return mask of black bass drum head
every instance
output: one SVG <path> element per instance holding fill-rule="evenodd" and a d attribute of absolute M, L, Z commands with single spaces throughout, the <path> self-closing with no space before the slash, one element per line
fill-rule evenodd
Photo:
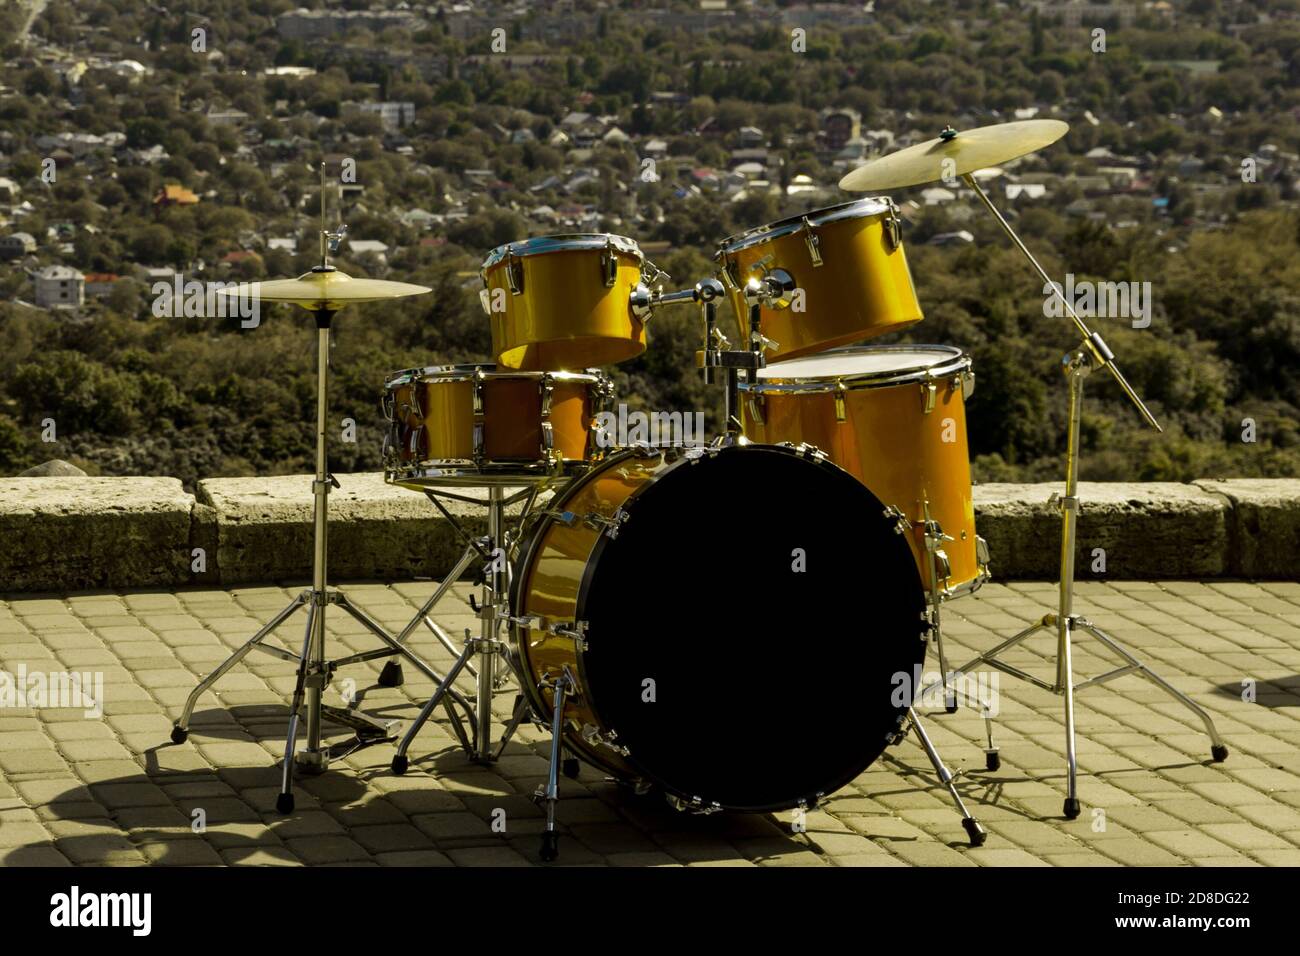
<path fill-rule="evenodd" d="M 640 774 L 676 797 L 733 810 L 776 811 L 812 801 L 845 785 L 878 758 L 906 712 L 903 694 L 924 662 L 925 596 L 913 554 L 882 503 L 854 477 L 828 461 L 810 458 L 784 446 L 744 444 L 682 461 L 640 490 L 624 506 L 628 516 L 613 539 L 603 534 L 588 563 L 578 600 L 578 619 L 587 622 L 587 647 L 579 659 L 589 703 Z"/>

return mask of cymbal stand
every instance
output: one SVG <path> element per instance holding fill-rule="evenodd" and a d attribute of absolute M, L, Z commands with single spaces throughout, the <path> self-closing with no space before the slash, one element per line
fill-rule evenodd
<path fill-rule="evenodd" d="M 331 323 L 335 311 L 323 308 L 313 311 L 317 328 L 317 384 L 316 469 L 312 487 L 314 497 L 312 586 L 302 591 L 265 626 L 199 683 L 189 696 L 170 736 L 176 744 L 187 740 L 189 722 L 198 698 L 253 649 L 298 664 L 287 730 L 280 790 L 275 806 L 280 813 L 291 813 L 295 805 L 292 783 L 295 764 L 305 773 L 323 773 L 331 761 L 364 746 L 395 739 L 397 722 L 377 719 L 353 709 L 325 705 L 321 699 L 337 668 L 350 662 L 399 654 L 432 679 L 440 679 L 429 666 L 349 600 L 341 590 L 327 586 L 328 522 L 328 494 L 340 484 L 328 470 L 327 451 L 328 374 Z M 326 610 L 332 605 L 342 609 L 384 644 L 382 649 L 332 661 L 325 658 Z M 298 654 L 264 643 L 268 635 L 300 608 L 307 608 L 307 621 L 302 651 Z M 325 718 L 355 730 L 355 739 L 335 748 L 322 746 L 322 723 Z M 294 753 L 305 703 L 307 746 L 300 752 Z"/>
<path fill-rule="evenodd" d="M 1061 359 L 1070 397 L 1064 496 L 1052 495 L 1061 512 L 1060 568 L 1057 610 L 958 669 L 959 674 L 983 663 L 1063 697 L 1066 740 L 1067 792 L 1062 811 L 1067 819 L 1077 818 L 1081 810 L 1077 794 L 1077 766 L 1075 746 L 1074 692 L 1132 673 L 1140 674 L 1189 709 L 1201 720 L 1211 741 L 1211 758 L 1218 763 L 1229 755 L 1209 714 L 1186 695 L 1159 676 L 1116 639 L 1073 610 L 1076 533 L 1078 506 L 1079 438 L 1085 377 L 1095 368 L 1107 369 L 1145 420 L 1159 432 L 1159 424 L 1116 366 L 1115 356 L 1099 334 L 1090 330 L 971 175 L 962 177 L 1041 278 L 1062 303 L 1081 336 L 1081 343 Z M 1049 683 L 1000 660 L 999 655 L 1041 631 L 1056 631 L 1057 655 L 1055 679 Z M 1072 637 L 1077 631 L 1090 635 L 1123 660 L 1123 665 L 1097 676 L 1075 683 L 1072 665 Z M 990 730 L 989 746 L 990 764 L 996 753 Z M 948 673 L 940 677 L 946 688 Z"/>
<path fill-rule="evenodd" d="M 443 704 L 464 749 L 473 761 L 486 764 L 496 760 L 530 710 L 523 693 L 517 696 L 513 711 L 494 750 L 492 742 L 492 701 L 495 693 L 510 684 L 511 660 L 506 642 L 500 638 L 500 627 L 509 620 L 509 554 L 517 537 L 507 530 L 506 511 L 512 505 L 524 502 L 517 524 L 522 525 L 530 513 L 540 489 L 537 483 L 508 496 L 501 485 L 489 485 L 487 536 L 473 538 L 438 497 L 483 505 L 482 499 L 459 495 L 442 489 L 426 489 L 426 495 L 468 544 L 460 560 L 399 636 L 405 638 L 423 622 L 446 648 L 459 656 L 400 741 L 390 766 L 396 775 L 404 774 L 409 767 L 408 751 L 418 733 L 439 705 Z M 476 559 L 481 563 L 481 591 L 478 603 L 471 594 L 469 604 L 480 618 L 480 633 L 476 639 L 467 628 L 463 647 L 458 650 L 449 635 L 429 617 L 432 608 Z M 463 670 L 475 679 L 476 691 L 472 709 L 453 685 Z M 469 739 L 460 725 L 462 720 L 450 704 L 454 702 L 471 717 Z M 498 668 L 498 656 L 507 664 Z"/>

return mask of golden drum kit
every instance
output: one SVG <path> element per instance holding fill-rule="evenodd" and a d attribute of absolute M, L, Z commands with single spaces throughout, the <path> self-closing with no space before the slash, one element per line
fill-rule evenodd
<path fill-rule="evenodd" d="M 319 329 L 313 583 L 192 691 L 171 737 L 183 742 L 197 698 L 252 649 L 298 663 L 277 809 L 293 811 L 293 771 L 320 772 L 342 752 L 398 737 L 393 723 L 321 702 L 337 668 L 386 657 L 379 684 L 398 686 L 403 659 L 434 681 L 437 688 L 398 743 L 391 770 L 403 774 L 418 730 L 440 706 L 470 759 L 490 763 L 525 719 L 550 731 L 548 776 L 536 795 L 547 811 L 540 856 L 557 858 L 559 775 L 575 776 L 582 760 L 636 792 L 657 791 L 685 812 L 812 809 L 913 731 L 958 810 L 972 846 L 986 840 L 911 704 L 931 688 L 898 687 L 920 673 L 934 644 L 946 710 L 956 711 L 955 675 L 992 667 L 1064 697 L 1068 786 L 1063 815 L 1078 817 L 1072 695 L 1082 687 L 1133 672 L 1152 681 L 1203 719 L 1216 761 L 1228 755 L 1208 714 L 1072 608 L 1082 378 L 1094 368 L 1107 368 L 1149 423 L 1159 427 L 1118 370 L 1113 353 L 1062 299 L 1081 341 L 1062 361 L 1071 398 L 1058 608 L 959 669 L 949 669 L 942 638 L 941 608 L 989 579 L 989 552 L 975 529 L 965 409 L 975 383 L 971 358 L 950 345 L 858 344 L 910 328 L 923 318 L 903 249 L 899 213 L 892 200 L 873 196 L 765 224 L 719 242 L 716 274 L 672 292 L 632 238 L 607 234 L 548 235 L 500 246 L 483 261 L 481 300 L 491 326 L 495 363 L 415 367 L 392 373 L 383 386 L 385 480 L 424 494 L 465 541 L 464 553 L 404 630 L 392 635 L 326 582 L 328 493 L 337 483 L 326 466 L 326 389 L 331 319 L 344 306 L 429 292 L 425 287 L 345 276 L 328 263 L 342 234 L 321 229 L 321 264 L 305 276 L 227 291 L 303 306 Z M 704 342 L 696 357 L 706 381 L 725 386 L 725 430 L 708 443 L 617 443 L 597 424 L 614 396 L 603 367 L 641 355 L 655 310 L 678 304 L 698 305 Z M 868 163 L 843 177 L 843 189 L 872 192 L 961 177 L 1045 281 L 1048 277 L 971 175 L 1042 148 L 1063 137 L 1067 125 L 1050 119 L 955 131 Z M 478 631 L 459 641 L 432 619 L 432 608 L 474 567 L 479 568 Z M 359 621 L 381 645 L 337 660 L 325 655 L 325 612 L 332 604 Z M 999 655 L 1044 629 L 1057 635 L 1057 673 L 1046 681 L 1002 661 Z M 1090 634 L 1124 661 L 1106 674 L 1076 683 L 1070 664 L 1071 639 Z M 411 651 L 408 639 L 423 626 L 456 658 L 445 675 Z M 265 642 L 300 607 L 308 615 L 300 654 Z M 484 508 L 487 534 L 471 534 L 447 501 Z M 494 746 L 493 697 L 513 693 L 514 709 Z M 356 739 L 329 747 L 321 739 L 325 720 L 354 729 Z M 987 769 L 999 768 L 986 701 Z M 724 332 L 717 309 L 725 300 L 736 319 Z M 781 718 L 755 728 L 754 718 L 779 706 Z M 463 673 L 475 683 L 472 695 L 456 687 Z M 296 750 L 303 719 L 307 746 Z"/>

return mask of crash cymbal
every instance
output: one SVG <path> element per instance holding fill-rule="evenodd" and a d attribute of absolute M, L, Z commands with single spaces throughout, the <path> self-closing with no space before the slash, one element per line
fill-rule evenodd
<path fill-rule="evenodd" d="M 295 303 L 310 311 L 328 310 L 336 311 L 351 303 L 387 300 L 431 292 L 430 288 L 414 284 L 369 278 L 354 278 L 332 268 L 316 269 L 297 278 L 247 283 L 221 290 L 220 294 L 237 297 L 249 297 L 264 301 Z"/>
<path fill-rule="evenodd" d="M 1068 123 L 1045 119 L 1013 122 L 960 131 L 948 128 L 935 139 L 908 147 L 872 161 L 849 172 L 838 182 L 841 188 L 850 191 L 882 191 L 960 177 L 978 170 L 998 165 L 1041 149 L 1059 140 L 1068 130 Z M 953 160 L 945 167 L 944 160 Z"/>

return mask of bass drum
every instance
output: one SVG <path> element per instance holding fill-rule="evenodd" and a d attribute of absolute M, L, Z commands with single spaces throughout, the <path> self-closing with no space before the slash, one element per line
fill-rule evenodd
<path fill-rule="evenodd" d="M 703 810 L 776 811 L 813 803 L 852 780 L 879 756 L 906 716 L 900 684 L 908 688 L 925 656 L 926 603 L 916 564 L 895 520 L 868 488 L 809 446 L 739 444 L 695 449 L 630 449 L 614 455 L 571 484 L 538 520 L 521 547 L 512 578 L 514 662 L 537 713 L 551 721 L 554 696 L 548 684 L 568 672 L 577 684 L 564 706 L 564 743 L 583 758 L 626 782 L 660 787 L 676 805 Z M 721 502 L 728 508 L 725 525 L 718 520 Z"/>

